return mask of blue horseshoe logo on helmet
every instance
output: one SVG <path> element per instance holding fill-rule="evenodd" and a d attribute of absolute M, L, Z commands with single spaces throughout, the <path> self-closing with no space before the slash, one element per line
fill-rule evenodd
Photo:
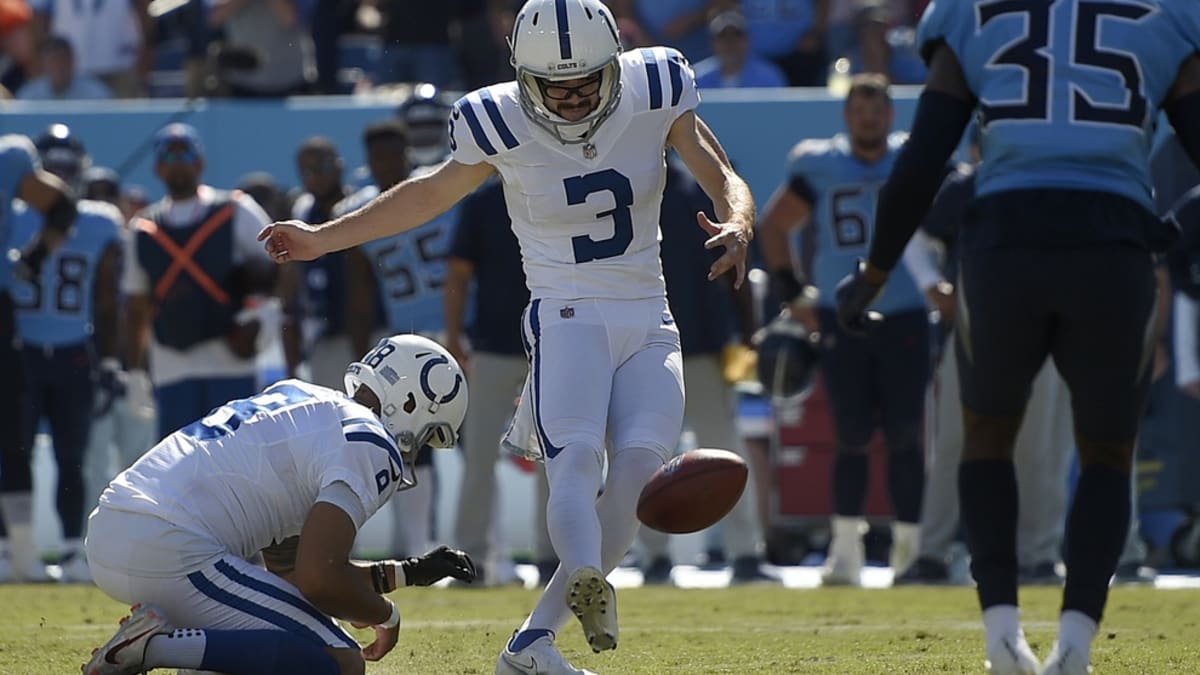
<path fill-rule="evenodd" d="M 438 355 L 425 362 L 420 375 L 420 385 L 425 396 L 430 400 L 438 404 L 444 404 L 449 402 L 456 398 L 460 390 L 463 379 L 461 374 L 456 374 L 454 386 L 450 392 L 439 398 L 430 385 L 429 380 L 429 373 L 435 366 L 443 364 L 449 364 L 449 360 L 444 356 Z"/>

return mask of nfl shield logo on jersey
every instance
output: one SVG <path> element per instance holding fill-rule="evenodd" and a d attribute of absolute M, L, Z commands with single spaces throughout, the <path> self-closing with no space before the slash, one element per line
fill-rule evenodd
<path fill-rule="evenodd" d="M 597 154 L 597 150 L 594 144 L 588 142 L 583 145 L 582 151 L 585 158 L 590 160 L 596 158 Z"/>

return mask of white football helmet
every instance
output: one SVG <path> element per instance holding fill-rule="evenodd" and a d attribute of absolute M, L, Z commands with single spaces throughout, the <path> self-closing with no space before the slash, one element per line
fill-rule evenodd
<path fill-rule="evenodd" d="M 622 49 L 615 20 L 610 10 L 599 0 L 527 0 L 517 15 L 509 42 L 512 66 L 516 69 L 520 103 L 527 116 L 564 144 L 586 143 L 617 106 L 621 92 L 619 57 Z M 554 82 L 591 76 L 598 75 L 599 104 L 587 116 L 577 121 L 569 121 L 550 111 L 546 105 L 546 87 Z"/>
<path fill-rule="evenodd" d="M 381 405 L 381 419 L 389 432 L 394 436 L 403 454 L 415 453 L 426 444 L 434 448 L 451 448 L 457 442 L 457 432 L 464 418 L 468 402 L 467 384 L 460 366 L 451 354 L 436 342 L 417 335 L 405 334 L 384 338 L 358 362 L 350 364 L 344 377 L 345 390 L 352 397 L 360 387 L 367 387 L 378 397 Z"/>

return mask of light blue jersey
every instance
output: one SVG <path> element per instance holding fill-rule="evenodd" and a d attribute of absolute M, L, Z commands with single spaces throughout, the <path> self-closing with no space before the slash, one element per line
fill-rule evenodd
<path fill-rule="evenodd" d="M 449 256 L 458 210 L 457 205 L 440 216 L 412 230 L 368 242 L 360 246 L 370 264 L 376 280 L 387 328 L 397 333 L 437 334 L 445 329 L 443 289 L 446 280 Z M 378 194 L 378 187 L 371 186 L 356 193 L 339 205 L 338 212 L 350 212 L 366 204 Z"/>
<path fill-rule="evenodd" d="M 971 90 L 979 100 L 983 162 L 978 173 L 978 195 L 1011 190 L 1049 188 L 1102 191 L 1122 195 L 1152 209 L 1148 160 L 1156 114 L 1185 59 L 1197 49 L 1185 39 L 1174 13 L 1195 14 L 1196 0 L 937 0 L 926 8 L 918 29 L 918 43 L 926 57 L 943 41 L 956 55 Z"/>
<path fill-rule="evenodd" d="M 892 133 L 888 139 L 888 153 L 874 164 L 867 164 L 852 153 L 848 137 L 841 133 L 831 139 L 802 141 L 791 151 L 788 168 L 791 190 L 812 205 L 811 227 L 816 228 L 816 244 L 811 281 L 820 289 L 820 306 L 832 309 L 835 305 L 835 288 L 858 258 L 867 257 L 874 221 L 878 192 L 890 174 L 897 154 L 907 137 L 905 133 Z M 892 276 L 873 306 L 885 314 L 925 308 L 924 298 L 909 274 L 904 270 Z"/>
<path fill-rule="evenodd" d="M 13 264 L 8 254 L 9 249 L 16 246 L 12 234 L 14 214 L 14 200 L 18 198 L 21 184 L 27 176 L 35 171 L 39 165 L 36 150 L 27 137 L 19 135 L 2 135 L 0 139 L 0 292 L 7 290 L 11 283 L 13 275 Z"/>
<path fill-rule="evenodd" d="M 100 260 L 106 248 L 121 242 L 121 214 L 115 206 L 102 202 L 82 200 L 78 202 L 78 215 L 67 239 L 45 260 L 39 280 L 35 283 L 22 280 L 13 280 L 11 291 L 17 312 L 17 334 L 24 344 L 55 347 L 78 344 L 90 339 L 93 334 L 95 283 Z M 13 243 L 21 248 L 31 242 L 43 226 L 43 215 L 19 201 L 14 211 Z"/>
<path fill-rule="evenodd" d="M 1200 4 L 1194 0 L 1170 0 L 1164 4 L 1164 11 L 1169 15 L 1171 24 L 1176 27 L 1184 39 L 1196 52 L 1200 52 Z"/>

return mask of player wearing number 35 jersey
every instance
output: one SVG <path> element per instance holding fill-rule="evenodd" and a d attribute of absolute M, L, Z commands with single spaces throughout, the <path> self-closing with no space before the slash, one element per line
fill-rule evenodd
<path fill-rule="evenodd" d="M 1130 472 L 1159 330 L 1152 252 L 1165 250 L 1176 236 L 1153 217 L 1148 157 L 1159 109 L 1164 110 L 1193 161 L 1200 157 L 1200 2 L 1183 0 L 939 0 L 928 6 L 917 33 L 931 73 L 920 100 L 910 138 L 881 194 L 870 254 L 838 287 L 838 315 L 847 330 L 870 330 L 877 323 L 865 312 L 924 214 L 938 186 L 941 166 L 957 145 L 972 114 L 979 118 L 983 161 L 977 177 L 977 196 L 962 226 L 956 340 L 965 436 L 958 487 L 993 673 L 1089 673 L 1090 650 L 1107 601 L 1107 589 L 1122 550 L 1130 516 Z M 1058 640 L 1041 665 L 1021 632 L 1017 603 L 1017 489 L 1012 448 L 1034 377 L 1051 356 L 1070 390 L 1081 473 L 1067 525 L 1065 559 L 1067 567 Z"/>
<path fill-rule="evenodd" d="M 517 13 L 510 42 L 517 80 L 474 91 L 456 102 L 450 118 L 451 159 L 431 173 L 402 182 L 356 213 L 317 226 L 293 221 L 268 226 L 260 237 L 275 260 L 307 259 L 421 225 L 454 204 L 498 172 L 521 251 L 531 298 L 522 328 L 531 371 L 508 443 L 544 460 L 551 491 L 546 521 L 561 564 L 536 608 L 500 655 L 497 673 L 579 672 L 557 651 L 552 639 L 574 612 L 595 652 L 615 648 L 618 637 L 615 595 L 604 576 L 622 559 L 637 533 L 636 501 L 642 487 L 676 443 L 682 422 L 684 397 L 678 333 L 668 309 L 658 250 L 658 221 L 668 147 L 677 151 L 714 203 L 719 223 L 697 214 L 698 224 L 710 234 L 709 247 L 726 249 L 710 270 L 710 279 L 733 270 L 740 286 L 754 219 L 753 201 L 745 182 L 736 175 L 712 131 L 693 112 L 699 101 L 691 67 L 678 51 L 657 47 L 623 53 L 613 12 L 598 0 L 528 0 Z M 606 444 L 612 449 L 606 479 L 602 470 Z"/>

